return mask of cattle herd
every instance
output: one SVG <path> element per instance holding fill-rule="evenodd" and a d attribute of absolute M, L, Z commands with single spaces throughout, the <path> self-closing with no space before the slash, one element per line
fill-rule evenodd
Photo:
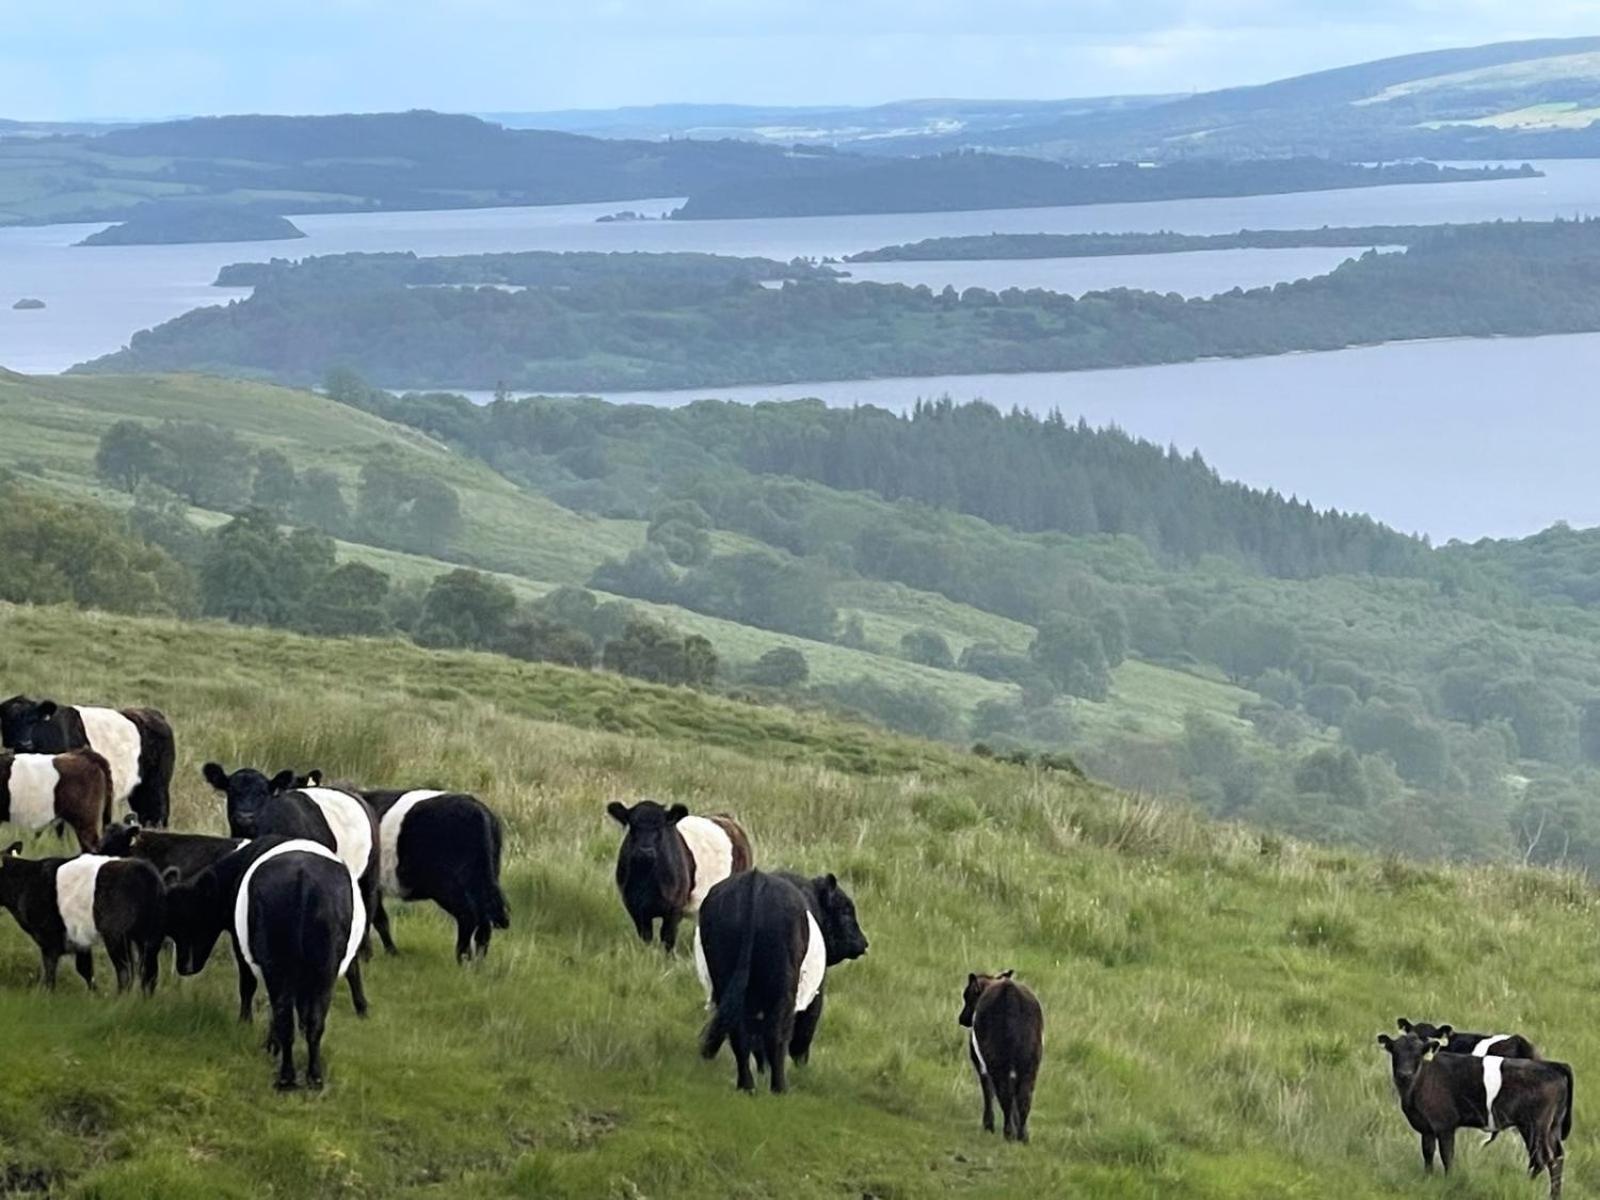
<path fill-rule="evenodd" d="M 201 775 L 224 798 L 230 837 L 166 831 L 176 746 L 170 724 L 156 710 L 77 707 L 19 696 L 0 702 L 0 820 L 30 830 L 73 831 L 79 855 L 25 860 L 16 841 L 0 857 L 0 903 L 39 947 L 43 984 L 54 988 L 60 959 L 72 953 L 76 971 L 94 987 L 92 947 L 103 945 L 121 991 L 137 977 L 146 994 L 158 986 L 161 949 L 171 940 L 181 976 L 201 971 L 226 930 L 237 964 L 241 1021 L 251 1021 L 257 989 L 264 987 L 272 1014 L 267 1046 L 278 1058 L 277 1087 L 298 1086 L 294 1047 L 297 1028 L 307 1047 L 306 1083 L 322 1085 L 321 1041 L 335 983 L 345 978 L 357 1014 L 368 1012 L 360 966 L 373 928 L 389 953 L 396 951 L 383 900 L 433 901 L 457 922 L 456 956 L 463 962 L 487 954 L 494 929 L 509 929 L 509 909 L 499 883 L 504 835 L 497 814 L 471 794 L 430 789 L 374 790 L 324 782 L 319 771 L 266 773 L 206 763 Z M 709 1013 L 699 1048 L 708 1059 L 731 1046 L 740 1090 L 755 1089 L 752 1061 L 775 1093 L 787 1090 L 787 1062 L 806 1063 L 821 1019 L 827 969 L 866 954 L 868 945 L 851 898 L 833 873 L 813 877 L 756 868 L 751 838 L 736 819 L 648 801 L 606 808 L 624 831 L 614 879 L 639 937 L 673 952 L 683 918 L 697 916 L 693 954 Z M 1420 1137 L 1425 1170 L 1453 1165 L 1456 1130 L 1517 1131 L 1527 1150 L 1530 1176 L 1547 1173 L 1552 1200 L 1561 1195 L 1564 1149 L 1572 1125 L 1573 1073 L 1568 1064 L 1543 1059 L 1525 1036 L 1476 1033 L 1400 1018 L 1398 1036 L 1379 1034 L 1405 1118 Z M 1007 972 L 968 975 L 958 1016 L 983 1096 L 983 1129 L 994 1131 L 997 1102 L 1006 1139 L 1025 1142 L 1043 1045 L 1044 1015 L 1036 995 Z"/>

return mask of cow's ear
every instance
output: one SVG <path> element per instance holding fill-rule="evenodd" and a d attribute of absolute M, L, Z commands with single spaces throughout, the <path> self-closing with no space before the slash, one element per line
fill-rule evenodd
<path fill-rule="evenodd" d="M 228 775 L 220 764 L 213 762 L 206 762 L 202 768 L 202 774 L 208 784 L 217 791 L 227 791 Z"/>
<path fill-rule="evenodd" d="M 1378 1034 L 1377 1041 L 1379 1045 L 1386 1049 L 1392 1049 L 1393 1045 L 1392 1039 L 1386 1034 Z"/>
<path fill-rule="evenodd" d="M 969 972 L 968 979 L 968 987 L 972 986 L 976 984 L 978 978 L 976 973 Z"/>
<path fill-rule="evenodd" d="M 1004 979 L 1011 979 L 1014 975 L 1014 969 L 1007 969 L 1001 973 L 999 978 Z"/>
<path fill-rule="evenodd" d="M 1447 1040 L 1454 1032 L 1452 1025 L 1443 1025 L 1438 1028 L 1436 1036 L 1442 1040 Z"/>
<path fill-rule="evenodd" d="M 838 886 L 838 880 L 836 875 L 830 872 L 824 876 L 824 883 L 827 890 L 831 892 L 837 890 Z"/>
<path fill-rule="evenodd" d="M 181 870 L 176 866 L 168 866 L 162 873 L 162 879 L 164 886 L 170 888 L 181 881 Z"/>
<path fill-rule="evenodd" d="M 1424 1050 L 1424 1058 L 1430 1060 L 1439 1052 L 1442 1047 L 1437 1040 L 1429 1039 L 1426 1044 Z"/>
<path fill-rule="evenodd" d="M 137 828 L 140 824 L 138 814 L 130 810 L 123 819 L 124 826 L 131 828 Z"/>
<path fill-rule="evenodd" d="M 286 769 L 276 774 L 269 783 L 269 790 L 275 794 L 289 790 L 294 787 L 296 776 L 294 770 Z"/>
<path fill-rule="evenodd" d="M 630 823 L 631 813 L 629 807 L 618 801 L 612 801 L 607 806 L 607 811 L 611 817 L 621 825 L 627 827 Z"/>
<path fill-rule="evenodd" d="M 322 783 L 323 777 L 323 773 L 318 769 L 312 769 L 305 774 L 305 785 L 314 787 L 318 786 Z"/>
<path fill-rule="evenodd" d="M 23 842 L 17 840 L 7 847 L 4 853 L 4 857 L 11 857 L 18 856 L 23 848 Z"/>
<path fill-rule="evenodd" d="M 1412 1023 L 1404 1016 L 1397 1018 L 1396 1024 L 1398 1029 L 1403 1032 L 1410 1032 L 1413 1027 Z"/>
<path fill-rule="evenodd" d="M 689 815 L 689 811 L 685 805 L 679 803 L 671 806 L 667 811 L 669 822 L 674 823 L 680 821 Z"/>
<path fill-rule="evenodd" d="M 47 720 L 54 716 L 58 710 L 56 702 L 49 700 L 42 700 L 35 707 L 35 718 L 41 720 Z"/>

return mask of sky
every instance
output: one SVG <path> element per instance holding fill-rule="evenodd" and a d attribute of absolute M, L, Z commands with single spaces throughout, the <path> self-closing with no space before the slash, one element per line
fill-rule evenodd
<path fill-rule="evenodd" d="M 262 112 L 304 113 L 432 108 L 450 111 L 529 111 L 658 103 L 860 104 L 915 97 L 1053 98 L 1146 92 L 1181 92 L 1255 82 L 1407 52 L 1511 39 L 1600 33 L 1600 0 L 449 0 L 21 0 L 0 0 L 0 117 L 56 120 Z"/>

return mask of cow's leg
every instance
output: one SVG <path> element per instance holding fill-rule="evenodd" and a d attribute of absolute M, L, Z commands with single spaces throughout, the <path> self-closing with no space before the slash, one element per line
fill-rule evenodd
<path fill-rule="evenodd" d="M 280 1058 L 280 1063 L 275 1085 L 279 1090 L 289 1090 L 298 1086 L 294 1060 L 294 1045 L 295 1023 L 294 1000 L 287 981 L 281 981 L 276 989 L 269 984 L 268 989 L 272 1018 L 272 1028 L 271 1039 Z"/>
<path fill-rule="evenodd" d="M 56 986 L 59 954 L 51 949 L 41 947 L 41 985 L 48 990 L 54 990 Z"/>
<path fill-rule="evenodd" d="M 323 1084 L 321 1057 L 321 1042 L 325 1026 L 326 1016 L 331 1000 L 331 987 L 319 988 L 314 994 L 304 997 L 299 1009 L 301 1028 L 306 1040 L 308 1059 L 306 1081 L 311 1088 L 320 1089 Z"/>
<path fill-rule="evenodd" d="M 158 928 L 147 935 L 140 953 L 140 983 L 142 992 L 146 995 L 153 995 L 158 984 L 160 969 L 160 957 L 165 938 L 162 931 Z"/>
<path fill-rule="evenodd" d="M 1440 1159 L 1443 1170 L 1446 1174 L 1450 1173 L 1454 1158 L 1454 1152 L 1455 1130 L 1451 1129 L 1438 1134 L 1438 1143 Z"/>
<path fill-rule="evenodd" d="M 1014 1140 L 1017 1136 L 1015 1101 L 1015 1085 L 1008 1072 L 1002 1071 L 998 1077 L 991 1077 L 1003 1118 L 1003 1135 L 1006 1141 Z"/>
<path fill-rule="evenodd" d="M 1014 1095 L 1015 1127 L 1017 1140 L 1025 1144 L 1029 1141 L 1028 1123 L 1031 1112 L 1031 1103 L 1035 1081 L 1033 1076 L 1017 1079 Z"/>
<path fill-rule="evenodd" d="M 630 914 L 635 926 L 637 934 L 642 941 L 648 944 L 652 941 L 654 936 L 654 917 Z"/>
<path fill-rule="evenodd" d="M 242 1023 L 250 1023 L 253 1018 L 253 1006 L 258 984 L 255 973 L 241 956 L 236 955 L 238 974 L 239 1009 L 238 1020 Z"/>
<path fill-rule="evenodd" d="M 357 1017 L 367 1017 L 369 1010 L 369 1004 L 365 993 L 359 958 L 353 958 L 346 974 L 347 982 Z"/>
<path fill-rule="evenodd" d="M 672 954 L 675 948 L 679 926 L 683 918 L 683 913 L 677 912 L 662 918 L 660 936 L 662 947 L 667 954 Z"/>
<path fill-rule="evenodd" d="M 1553 1130 L 1546 1144 L 1546 1164 L 1549 1174 L 1550 1200 L 1560 1200 L 1562 1193 L 1564 1166 L 1564 1147 L 1557 1131 Z"/>
<path fill-rule="evenodd" d="M 373 927 L 377 932 L 385 952 L 392 955 L 398 952 L 391 935 L 390 920 L 384 904 L 383 897 L 379 894 L 373 914 L 372 923 Z"/>
<path fill-rule="evenodd" d="M 750 1065 L 750 1038 L 747 1023 L 742 1015 L 736 1017 L 729 1031 L 729 1039 L 737 1070 L 737 1086 L 740 1091 L 753 1092 L 756 1086 Z"/>
<path fill-rule="evenodd" d="M 89 990 L 95 991 L 93 958 L 91 952 L 86 950 L 79 950 L 74 952 L 74 963 L 76 971 L 84 980 Z"/>
<path fill-rule="evenodd" d="M 492 925 L 488 920 L 480 918 L 479 922 L 474 931 L 474 953 L 477 958 L 486 958 L 492 935 Z"/>
<path fill-rule="evenodd" d="M 473 952 L 473 939 L 476 929 L 475 919 L 471 914 L 464 912 L 453 913 L 457 926 L 456 957 L 459 963 L 469 962 Z"/>
<path fill-rule="evenodd" d="M 787 1087 L 787 1070 L 788 1052 L 794 1030 L 795 1016 L 792 1005 L 787 1005 L 779 1013 L 769 1014 L 765 1035 L 765 1045 L 770 1064 L 770 1089 L 775 1094 L 783 1093 Z"/>
<path fill-rule="evenodd" d="M 983 1096 L 983 1129 L 987 1132 L 993 1133 L 995 1129 L 994 1116 L 994 1108 L 996 1097 L 994 1087 L 987 1073 L 980 1070 L 978 1073 Z"/>
<path fill-rule="evenodd" d="M 116 977 L 118 994 L 125 992 L 132 984 L 131 944 L 127 937 L 106 937 L 105 942 L 106 950 Z"/>
<path fill-rule="evenodd" d="M 100 837 L 100 826 L 97 818 L 77 818 L 72 821 L 72 827 L 79 849 L 81 853 L 92 853 L 98 848 Z"/>
<path fill-rule="evenodd" d="M 1420 1135 L 1422 1157 L 1424 1162 L 1425 1172 L 1430 1173 L 1434 1170 L 1434 1161 L 1437 1142 L 1435 1135 L 1430 1132 L 1424 1132 Z"/>
<path fill-rule="evenodd" d="M 824 993 L 819 991 L 808 1008 L 795 1014 L 794 1031 L 789 1043 L 790 1054 L 795 1062 L 802 1065 L 808 1062 L 810 1049 L 819 1024 L 824 1005 Z"/>

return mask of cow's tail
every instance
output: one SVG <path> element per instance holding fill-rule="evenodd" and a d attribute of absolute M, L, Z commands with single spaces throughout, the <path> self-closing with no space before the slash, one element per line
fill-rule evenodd
<path fill-rule="evenodd" d="M 103 799 L 101 826 L 102 830 L 112 824 L 115 792 L 110 764 L 104 756 L 93 750 L 87 750 L 86 754 L 100 775 L 103 785 Z"/>
<path fill-rule="evenodd" d="M 715 1058 L 733 1025 L 742 1021 L 753 962 L 756 927 L 756 903 L 755 888 L 747 886 L 737 889 L 743 898 L 743 909 L 737 916 L 744 930 L 733 972 L 723 983 L 721 997 L 717 1000 L 716 1007 L 702 1034 L 701 1053 L 704 1058 Z"/>
<path fill-rule="evenodd" d="M 1572 1112 L 1574 1092 L 1574 1080 L 1570 1066 L 1565 1063 L 1553 1063 L 1564 1076 L 1566 1081 L 1566 1101 L 1561 1120 L 1561 1136 L 1563 1141 L 1567 1140 L 1570 1136 L 1572 1124 Z"/>
<path fill-rule="evenodd" d="M 509 906 L 499 881 L 502 861 L 503 835 L 500 820 L 494 812 L 485 808 L 487 848 L 490 873 L 485 885 L 486 895 L 481 897 L 483 914 L 495 928 L 505 930 L 510 928 Z"/>

